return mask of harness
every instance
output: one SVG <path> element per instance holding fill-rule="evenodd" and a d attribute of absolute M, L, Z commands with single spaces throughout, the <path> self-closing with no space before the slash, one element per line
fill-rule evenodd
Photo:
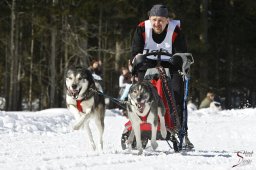
<path fill-rule="evenodd" d="M 81 104 L 81 102 L 84 100 L 76 100 L 76 106 L 79 111 L 79 112 L 83 112 L 83 110 Z"/>
<path fill-rule="evenodd" d="M 142 123 L 147 123 L 147 118 L 151 110 L 150 108 L 148 112 L 145 116 L 139 116 L 140 120 L 141 118 Z"/>

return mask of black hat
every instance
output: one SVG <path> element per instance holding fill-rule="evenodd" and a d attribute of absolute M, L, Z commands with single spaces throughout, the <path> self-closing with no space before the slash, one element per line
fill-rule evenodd
<path fill-rule="evenodd" d="M 151 9 L 148 14 L 150 15 L 148 16 L 157 16 L 166 17 L 167 19 L 168 15 L 168 10 L 166 6 L 165 5 L 157 4 L 158 5 L 154 5 Z"/>

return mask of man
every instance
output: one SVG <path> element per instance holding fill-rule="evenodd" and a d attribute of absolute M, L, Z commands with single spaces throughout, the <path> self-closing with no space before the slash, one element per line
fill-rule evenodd
<path fill-rule="evenodd" d="M 213 103 L 214 99 L 215 96 L 213 92 L 209 90 L 207 93 L 206 97 L 203 99 L 199 107 L 199 109 L 205 108 L 209 108 L 212 101 Z"/>
<path fill-rule="evenodd" d="M 149 12 L 149 20 L 144 21 L 139 23 L 135 31 L 132 43 L 132 56 L 130 60 L 133 67 L 133 74 L 137 75 L 138 81 L 142 81 L 146 72 L 147 68 L 152 67 L 156 61 L 151 60 L 143 58 L 144 56 L 140 55 L 150 51 L 161 50 L 167 51 L 171 54 L 178 53 L 183 53 L 187 52 L 187 46 L 184 34 L 182 32 L 180 26 L 180 21 L 176 20 L 173 20 L 168 17 L 168 10 L 166 6 L 159 4 L 153 6 Z M 183 99 L 184 95 L 184 83 L 182 77 L 178 72 L 182 65 L 182 61 L 178 60 L 172 63 L 177 63 L 175 64 L 171 64 L 168 62 L 161 62 L 161 66 L 169 68 L 171 76 L 171 85 L 173 89 L 178 113 L 180 118 L 180 122 L 182 122 Z M 187 142 L 186 145 L 190 145 L 189 147 L 194 148 L 193 144 L 190 142 L 186 133 L 185 138 Z"/>

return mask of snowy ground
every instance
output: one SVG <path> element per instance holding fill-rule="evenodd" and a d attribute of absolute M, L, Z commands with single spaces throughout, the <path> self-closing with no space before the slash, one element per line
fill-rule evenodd
<path fill-rule="evenodd" d="M 164 141 L 159 141 L 159 147 L 154 152 L 149 145 L 141 156 L 137 156 L 135 151 L 129 153 L 121 149 L 120 140 L 126 118 L 118 115 L 118 110 L 108 110 L 105 120 L 104 145 L 104 149 L 103 153 L 96 152 L 91 150 L 87 143 L 85 132 L 81 131 L 72 131 L 71 126 L 74 120 L 72 115 L 65 109 L 50 109 L 37 112 L 8 112 L 0 111 L 0 170 L 41 170 L 48 169 L 56 170 L 60 169 L 77 170 L 94 169 L 103 170 L 107 169 L 112 170 L 118 169 L 137 170 L 143 169 L 148 170 L 154 169 L 159 170 L 184 170 L 191 169 L 196 170 L 241 169 L 245 169 L 256 170 L 256 122 L 256 109 L 229 110 L 221 111 L 214 111 L 210 109 L 202 109 L 189 112 L 189 135 L 191 140 L 195 146 L 195 151 L 191 151 L 186 153 L 174 153 Z M 238 166 L 231 168 L 238 163 Z"/>

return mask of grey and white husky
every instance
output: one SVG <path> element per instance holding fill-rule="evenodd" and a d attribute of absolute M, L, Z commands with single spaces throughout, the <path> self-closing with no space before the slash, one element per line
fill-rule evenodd
<path fill-rule="evenodd" d="M 127 103 L 128 118 L 130 119 L 132 126 L 132 130 L 127 140 L 129 148 L 131 149 L 134 136 L 135 134 L 137 148 L 139 152 L 138 151 L 138 155 L 143 153 L 141 138 L 141 133 L 140 124 L 144 121 L 151 124 L 151 129 L 152 133 L 151 138 L 151 145 L 154 151 L 156 149 L 158 145 L 156 141 L 158 122 L 158 117 L 160 121 L 160 132 L 162 137 L 166 139 L 167 132 L 166 130 L 164 117 L 165 113 L 165 108 L 163 103 L 154 86 L 149 82 L 144 81 L 146 82 L 136 82 L 138 83 L 132 85 L 130 88 L 128 96 L 128 105 Z"/>
<path fill-rule="evenodd" d="M 73 127 L 74 130 L 78 130 L 83 127 L 86 130 L 92 147 L 95 151 L 96 147 L 95 142 L 94 143 L 92 132 L 89 125 L 90 119 L 94 119 L 99 132 L 99 138 L 100 136 L 99 142 L 100 144 L 99 149 L 102 150 L 103 148 L 103 142 L 104 122 L 105 108 L 104 97 L 95 92 L 99 90 L 100 85 L 95 82 L 93 78 L 92 74 L 88 69 L 81 67 L 73 67 L 68 67 L 66 74 L 66 86 L 67 90 L 66 95 L 66 102 L 68 110 L 74 115 L 76 121 Z"/>

